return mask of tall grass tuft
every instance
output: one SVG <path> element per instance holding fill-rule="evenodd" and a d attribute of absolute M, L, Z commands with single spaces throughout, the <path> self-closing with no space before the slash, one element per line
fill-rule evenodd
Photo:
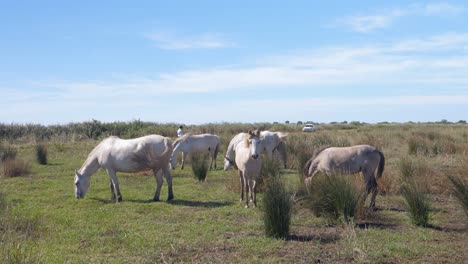
<path fill-rule="evenodd" d="M 428 225 L 430 208 L 431 206 L 429 193 L 423 183 L 418 183 L 416 180 L 419 168 L 419 165 L 413 160 L 409 156 L 405 159 L 401 159 L 399 163 L 400 172 L 401 176 L 401 194 L 405 200 L 405 204 L 407 209 L 410 214 L 410 217 L 413 224 L 424 227 Z"/>
<path fill-rule="evenodd" d="M 3 176 L 6 177 L 15 177 L 22 176 L 30 174 L 31 170 L 31 166 L 30 163 L 22 160 L 12 159 L 14 160 L 7 160 L 3 162 Z"/>
<path fill-rule="evenodd" d="M 261 170 L 260 175 L 261 176 L 256 179 L 256 188 L 257 192 L 263 192 L 267 189 L 266 183 L 270 178 L 275 177 L 279 177 L 280 175 L 280 164 L 276 161 L 273 159 L 268 158 L 265 154 L 262 158 L 262 166 Z"/>
<path fill-rule="evenodd" d="M 36 159 L 39 164 L 43 165 L 47 165 L 48 161 L 47 156 L 47 148 L 46 146 L 42 144 L 38 144 L 37 146 L 36 144 Z"/>
<path fill-rule="evenodd" d="M 333 220 L 340 220 L 344 222 L 348 222 L 353 221 L 358 212 L 362 211 L 363 203 L 362 189 L 350 180 L 350 177 L 337 173 L 333 173 L 329 175 L 321 174 L 321 173 L 313 177 L 312 183 L 308 187 L 308 206 L 316 216 L 324 216 Z"/>
<path fill-rule="evenodd" d="M 209 167 L 208 162 L 208 155 L 206 154 L 193 154 L 191 158 L 191 167 L 196 179 L 200 182 L 204 182 L 206 178 L 208 171 Z"/>
<path fill-rule="evenodd" d="M 276 238 L 285 239 L 289 233 L 292 210 L 292 201 L 290 193 L 286 190 L 279 174 L 275 176 L 270 175 L 266 181 L 266 189 L 264 195 L 264 209 L 263 207 L 265 233 L 268 237 L 272 237 Z"/>
<path fill-rule="evenodd" d="M 408 181 L 402 185 L 402 195 L 405 199 L 407 210 L 409 211 L 411 220 L 413 224 L 424 227 L 428 226 L 430 207 L 431 209 L 430 197 L 428 193 L 421 190 L 420 186 L 413 181 Z"/>
<path fill-rule="evenodd" d="M 468 177 L 463 178 L 461 177 L 449 176 L 448 178 L 452 185 L 452 192 L 455 197 L 459 203 L 460 203 L 463 208 L 466 215 L 468 216 Z"/>

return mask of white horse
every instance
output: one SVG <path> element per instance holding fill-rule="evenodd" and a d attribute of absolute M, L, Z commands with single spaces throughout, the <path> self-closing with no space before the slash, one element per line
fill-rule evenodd
<path fill-rule="evenodd" d="M 90 183 L 90 176 L 96 172 L 99 168 L 105 169 L 110 178 L 111 199 L 115 200 L 117 194 L 117 202 L 123 201 L 120 191 L 116 173 L 121 172 L 133 173 L 149 169 L 152 169 L 157 182 L 157 188 L 152 201 L 158 201 L 163 181 L 162 173 L 165 177 L 168 185 L 168 200 L 173 200 L 172 182 L 172 178 L 168 164 L 172 153 L 172 142 L 169 138 L 157 135 L 150 135 L 148 136 L 126 140 L 112 136 L 105 139 L 101 142 L 91 151 L 83 165 L 79 171 L 75 171 L 75 194 L 76 198 L 83 198 L 89 189 Z"/>
<path fill-rule="evenodd" d="M 210 167 L 211 170 L 214 162 L 214 168 L 216 168 L 216 159 L 219 149 L 221 141 L 219 136 L 210 134 L 206 134 L 196 135 L 187 134 L 177 139 L 173 142 L 173 151 L 171 159 L 171 165 L 172 169 L 176 168 L 178 154 L 182 151 L 182 162 L 181 169 L 183 169 L 185 162 L 185 156 L 188 154 L 198 153 L 209 152 L 211 158 Z"/>
<path fill-rule="evenodd" d="M 284 141 L 288 134 L 286 133 L 280 132 L 260 131 L 260 137 L 261 141 L 260 150 L 261 153 L 266 152 L 269 159 L 275 158 L 276 160 L 281 159 L 286 167 L 286 149 Z M 238 144 L 243 141 L 244 138 L 250 134 L 242 132 L 233 137 L 228 146 L 225 157 L 224 166 L 224 170 L 227 171 L 231 165 L 234 165 L 235 149 Z"/>
<path fill-rule="evenodd" d="M 242 202 L 244 198 L 244 189 L 247 195 L 247 191 L 248 189 L 248 194 L 246 198 L 246 203 L 245 208 L 249 208 L 249 198 L 253 203 L 256 208 L 256 181 L 257 177 L 259 177 L 262 165 L 262 160 L 261 156 L 259 152 L 259 148 L 261 141 L 259 137 L 260 135 L 258 131 L 256 133 L 249 131 L 248 135 L 244 137 L 244 141 L 236 145 L 235 152 L 235 161 L 238 167 L 238 171 L 240 179 L 240 201 Z"/>

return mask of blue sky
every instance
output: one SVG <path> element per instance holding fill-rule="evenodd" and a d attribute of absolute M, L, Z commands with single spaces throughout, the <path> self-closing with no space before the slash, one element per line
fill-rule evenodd
<path fill-rule="evenodd" d="M 143 121 L 200 124 L 214 122 L 266 122 L 303 121 L 330 122 L 334 121 L 395 122 L 418 121 L 467 120 L 468 111 L 468 1 L 235 1 L 86 1 L 0 1 L 0 123 L 62 124 L 94 119 L 111 122 L 139 119 Z"/>

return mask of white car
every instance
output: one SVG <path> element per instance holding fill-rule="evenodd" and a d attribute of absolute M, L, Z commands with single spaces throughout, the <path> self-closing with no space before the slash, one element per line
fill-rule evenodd
<path fill-rule="evenodd" d="M 316 127 L 312 124 L 305 124 L 305 125 L 302 129 L 303 132 L 312 132 L 316 130 Z"/>

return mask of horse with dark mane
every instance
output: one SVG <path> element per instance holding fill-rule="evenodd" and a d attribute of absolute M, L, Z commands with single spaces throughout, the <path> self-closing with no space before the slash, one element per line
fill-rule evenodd
<path fill-rule="evenodd" d="M 366 196 L 371 193 L 372 193 L 370 208 L 374 209 L 377 192 L 377 179 L 381 177 L 384 170 L 385 162 L 385 158 L 382 152 L 381 152 L 374 147 L 369 145 L 355 145 L 357 146 L 343 147 L 328 147 L 320 150 L 304 165 L 303 172 L 306 185 L 310 185 L 313 177 L 319 172 L 322 172 L 328 174 L 335 172 L 343 174 L 352 174 L 361 172 L 364 178 L 366 185 Z"/>

